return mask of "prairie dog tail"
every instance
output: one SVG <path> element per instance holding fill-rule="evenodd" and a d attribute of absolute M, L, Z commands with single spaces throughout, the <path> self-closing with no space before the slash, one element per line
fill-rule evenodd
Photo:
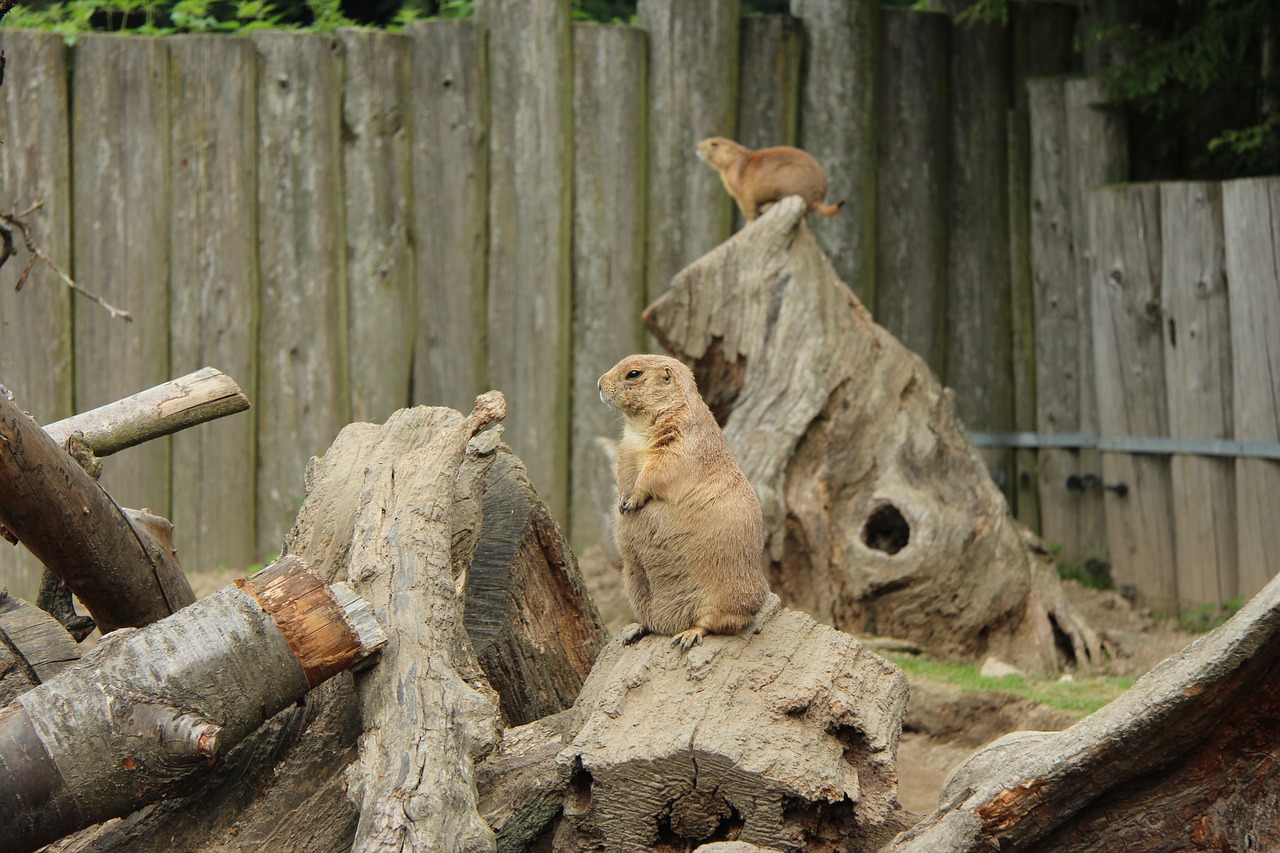
<path fill-rule="evenodd" d="M 839 212 L 845 203 L 843 200 L 835 204 L 830 204 L 820 203 L 815 205 L 813 209 L 817 212 L 826 217 L 833 216 Z"/>

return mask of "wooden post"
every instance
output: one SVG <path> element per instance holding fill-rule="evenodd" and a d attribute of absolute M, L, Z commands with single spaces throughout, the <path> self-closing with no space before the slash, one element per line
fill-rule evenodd
<path fill-rule="evenodd" d="M 797 21 L 788 15 L 744 15 L 741 21 L 739 80 L 736 141 L 751 149 L 782 145 L 795 145 L 797 140 L 800 87 L 803 53 L 803 36 Z M 740 230 L 746 220 L 734 205 L 733 230 Z"/>
<path fill-rule="evenodd" d="M 573 174 L 572 55 L 568 4 L 560 0 L 479 0 L 476 19 L 487 29 L 489 70 L 490 148 L 488 307 L 488 368 L 490 383 L 510 396 L 512 446 L 528 461 L 531 479 L 558 519 L 568 521 L 571 370 L 571 201 Z"/>
<path fill-rule="evenodd" d="M 340 42 L 334 37 L 282 31 L 260 31 L 253 36 L 259 59 L 257 98 L 259 132 L 258 151 L 258 245 L 262 275 L 258 425 L 258 553 L 274 554 L 293 520 L 304 491 L 302 475 L 310 458 L 323 451 L 350 417 L 347 369 L 347 292 L 341 174 Z"/>
<path fill-rule="evenodd" d="M 223 36 L 177 36 L 167 40 L 170 52 L 172 131 L 173 216 L 170 237 L 174 275 L 169 322 L 174 371 L 190 371 L 215 363 L 240 380 L 250 399 L 257 399 L 259 288 L 256 221 L 257 139 L 255 99 L 257 62 L 251 41 Z M 256 417 L 252 415 L 173 438 L 172 519 L 180 531 L 185 563 L 193 570 L 250 565 L 261 558 L 256 541 Z"/>
<path fill-rule="evenodd" d="M 1099 427 L 1102 436 L 1162 437 L 1169 435 L 1162 289 L 1160 190 L 1154 185 L 1097 189 L 1087 198 L 1092 262 L 1090 266 Z M 1141 603 L 1161 613 L 1175 613 L 1178 605 L 1178 574 L 1175 564 L 1173 502 L 1169 457 L 1107 452 L 1100 456 L 1104 494 L 1113 578 L 1119 588 L 1133 590 Z"/>
<path fill-rule="evenodd" d="M 880 56 L 878 195 L 876 320 L 925 361 L 938 377 L 946 376 L 947 328 L 948 217 L 951 134 L 949 91 L 949 57 L 950 22 L 945 14 L 888 9 L 882 12 L 883 37 Z"/>
<path fill-rule="evenodd" d="M 1233 436 L 1231 336 L 1224 259 L 1221 187 L 1211 183 L 1166 183 L 1161 185 L 1162 267 L 1165 350 L 1170 436 L 1185 439 L 1225 439 Z M 1238 594 L 1238 573 L 1234 462 L 1228 459 L 1176 454 L 1172 459 L 1173 509 L 1179 603 L 1182 608 L 1225 601 Z"/>
<path fill-rule="evenodd" d="M 338 34 L 345 58 L 342 90 L 343 140 L 342 153 L 350 333 L 351 412 L 354 420 L 382 420 L 409 403 L 416 323 L 416 299 L 411 248 L 412 206 L 411 115 L 406 111 L 410 79 L 410 44 L 402 34 L 344 28 Z"/>
<path fill-rule="evenodd" d="M 302 698 L 309 689 L 373 653 L 387 641 L 365 602 L 341 585 L 330 589 L 295 558 L 285 558 L 235 587 L 228 587 L 167 620 L 101 643 L 81 663 L 26 693 L 0 713 L 0 829 L 9 850 L 32 850 L 84 826 L 129 813 L 157 800 L 182 795 L 220 758 L 273 715 Z"/>
<path fill-rule="evenodd" d="M 730 234 L 732 202 L 715 171 L 697 159 L 694 147 L 699 140 L 710 136 L 733 137 L 737 131 L 738 62 L 740 30 L 740 0 L 706 0 L 694 4 L 680 0 L 640 0 L 637 9 L 639 25 L 649 32 L 649 163 L 647 301 L 652 302 L 669 288 L 673 275 Z"/>
<path fill-rule="evenodd" d="M 1225 271 L 1230 290 L 1229 306 L 1231 333 L 1234 438 L 1244 441 L 1280 443 L 1280 317 L 1280 181 L 1270 178 L 1231 181 L 1223 184 L 1223 232 L 1226 240 Z M 1250 599 L 1280 570 L 1280 524 L 1275 523 L 1273 511 L 1275 496 L 1280 493 L 1280 462 L 1242 458 L 1235 465 L 1239 569 L 1239 594 Z"/>
<path fill-rule="evenodd" d="M 846 201 L 840 215 L 814 223 L 814 230 L 842 278 L 872 312 L 876 306 L 877 199 L 878 83 L 878 42 L 881 33 L 879 0 L 791 0 L 791 13 L 800 19 L 806 37 L 799 137 L 800 145 L 823 164 L 829 176 L 828 200 Z"/>
<path fill-rule="evenodd" d="M 0 203 L 8 212 L 13 204 L 19 212 L 39 200 L 44 204 L 28 218 L 43 250 L 67 267 L 72 260 L 69 114 L 67 48 L 59 34 L 0 28 L 0 46 L 9 62 L 4 86 L 0 90 L 0 172 L 4 177 L 4 191 Z M 65 417 L 73 413 L 72 293 L 45 265 L 36 265 L 22 291 L 14 289 L 28 258 L 24 253 L 11 258 L 0 271 L 0 381 L 43 423 Z M 31 554 L 0 541 L 0 574 L 14 594 L 35 601 L 43 568 Z"/>
<path fill-rule="evenodd" d="M 169 366 L 170 236 L 171 232 L 169 50 L 166 41 L 149 37 L 94 35 L 80 37 L 73 50 L 72 101 L 74 244 L 73 274 L 79 284 L 131 313 L 132 323 L 111 318 L 89 300 L 78 300 L 75 313 L 76 407 L 83 411 L 166 381 L 172 374 Z M 170 442 L 162 439 L 132 453 L 129 465 L 113 466 L 105 475 L 103 485 L 123 504 L 149 507 L 165 517 L 170 513 Z"/>
<path fill-rule="evenodd" d="M 1006 28 L 996 24 L 953 25 L 951 40 L 951 136 L 949 273 L 946 384 L 956 391 L 956 412 L 968 430 L 1004 432 L 1013 428 L 1012 315 L 1008 231 L 1007 112 L 1011 104 L 1009 35 Z M 979 451 L 995 481 L 1007 493 L 1012 492 L 1013 454 L 1009 449 Z M 967 0 L 948 0 L 953 17 L 970 4 Z"/>
<path fill-rule="evenodd" d="M 600 541 L 593 491 L 596 437 L 613 433 L 615 415 L 598 399 L 597 378 L 625 355 L 646 349 L 646 336 L 640 316 L 646 304 L 644 269 L 647 137 L 646 100 L 646 42 L 642 29 L 579 23 L 574 26 L 574 109 L 575 123 L 573 293 L 574 310 L 571 540 L 579 551 Z"/>
<path fill-rule="evenodd" d="M 413 206 L 416 257 L 417 317 L 412 399 L 415 403 L 465 408 L 487 387 L 487 287 L 486 256 L 488 249 L 488 83 L 483 31 L 473 20 L 442 20 L 416 23 L 407 28 L 412 47 Z"/>

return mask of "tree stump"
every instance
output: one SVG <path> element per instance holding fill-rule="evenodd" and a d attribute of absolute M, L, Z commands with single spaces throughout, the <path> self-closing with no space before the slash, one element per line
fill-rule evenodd
<path fill-rule="evenodd" d="M 1052 672 L 1065 664 L 1086 665 L 1100 653 L 1098 638 L 1064 601 L 1055 573 L 1033 553 L 955 415 L 953 400 L 923 362 L 878 325 L 836 274 L 805 221 L 803 202 L 793 197 L 782 202 L 676 276 L 670 290 L 645 311 L 646 324 L 662 344 L 693 367 L 702 394 L 721 423 L 731 447 L 761 497 L 766 522 L 772 586 L 787 602 L 847 631 L 909 638 L 942 657 L 967 659 L 992 654 L 1035 672 Z"/>
<path fill-rule="evenodd" d="M 907 692 L 906 678 L 896 666 L 864 650 L 856 640 L 795 611 L 777 610 L 776 595 L 766 607 L 760 633 L 732 637 L 708 636 L 702 645 L 682 654 L 666 637 L 652 636 L 626 647 L 617 638 L 604 649 L 574 708 L 575 736 L 556 761 L 572 768 L 561 821 L 553 836 L 555 850 L 632 850 L 685 851 L 704 841 L 737 840 L 780 850 L 873 850 L 908 824 L 897 805 L 896 751 Z"/>
<path fill-rule="evenodd" d="M 1273 806 L 1280 794 L 1280 775 L 1274 761 L 1280 742 L 1280 581 L 1278 577 L 1228 622 L 1157 666 L 1115 701 L 1062 732 L 1015 732 L 992 743 L 954 771 L 942 790 L 943 807 L 885 847 L 885 853 L 966 851 L 1207 850 L 1280 850 L 1280 815 Z"/>

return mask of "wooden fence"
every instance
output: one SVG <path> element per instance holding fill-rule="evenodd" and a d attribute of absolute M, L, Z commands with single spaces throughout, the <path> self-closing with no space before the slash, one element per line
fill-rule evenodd
<path fill-rule="evenodd" d="M 380 420 L 402 405 L 430 403 L 468 410 L 476 392 L 498 386 L 509 396 L 507 435 L 578 548 L 596 541 L 593 438 L 618 428 L 596 395 L 595 379 L 622 355 L 651 346 L 638 315 L 678 270 L 732 233 L 731 203 L 714 173 L 692 156 L 699 137 L 731 134 L 749 145 L 800 143 L 827 165 L 842 215 L 812 223 L 844 278 L 880 320 L 943 376 L 1017 513 L 1074 562 L 1113 560 L 1116 577 L 1163 607 L 1260 587 L 1256 577 L 1218 584 L 1225 571 L 1155 549 L 1154 512 L 1174 532 L 1179 482 L 1253 488 L 1276 468 L 1265 460 L 1224 461 L 1100 453 L 1096 442 L 1037 450 L 1007 439 L 1011 433 L 1230 437 L 1232 426 L 1192 420 L 1210 401 L 1165 399 L 1166 377 L 1194 369 L 1193 353 L 1156 342 L 1160 378 L 1112 369 L 1137 343 L 1098 331 L 1127 317 L 1097 284 L 1101 246 L 1124 232 L 1101 224 L 1118 191 L 1087 188 L 1127 177 L 1122 122 L 1093 106 L 1099 91 L 1089 81 L 1029 80 L 1070 70 L 1075 13 L 1069 5 L 1019 4 L 1010 27 L 956 27 L 948 15 L 836 0 L 793 2 L 794 16 L 741 18 L 736 0 L 640 0 L 638 27 L 570 24 L 567 0 L 481 0 L 475 21 L 421 22 L 404 34 L 259 32 L 248 38 L 85 36 L 69 48 L 53 35 L 0 30 L 10 69 L 0 94 L 0 204 L 43 203 L 32 217 L 40 243 L 86 286 L 133 313 L 130 325 L 69 294 L 42 268 L 19 294 L 12 260 L 0 274 L 0 380 L 45 423 L 210 363 L 240 380 L 255 409 L 109 460 L 103 484 L 122 502 L 168 514 L 188 567 L 245 566 L 275 552 L 301 501 L 305 466 L 351 420 Z M 1213 369 L 1228 385 L 1264 382 L 1237 341 Z M 1275 383 L 1249 426 L 1252 441 L 1274 441 Z M 30 593 L 31 564 L 0 548 L 0 577 Z M 1248 266 L 1265 247 L 1258 224 L 1257 246 L 1227 246 L 1227 263 Z M 1135 484 L 1163 476 L 1169 487 L 1160 499 Z M 1151 385 L 1148 406 L 1116 381 Z M 1131 486 L 1127 500 L 1100 488 L 1125 477 Z M 1229 215 L 1228 191 L 1206 208 Z M 1244 531 L 1246 497 L 1231 491 Z M 1246 423 L 1236 394 L 1235 438 Z"/>

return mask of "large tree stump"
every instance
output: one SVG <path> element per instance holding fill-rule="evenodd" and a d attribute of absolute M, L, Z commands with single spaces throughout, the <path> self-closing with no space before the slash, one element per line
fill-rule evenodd
<path fill-rule="evenodd" d="M 923 362 L 878 325 L 838 277 L 807 226 L 799 198 L 787 199 L 675 277 L 671 289 L 644 312 L 647 326 L 671 352 L 691 363 L 704 397 L 723 425 L 729 444 L 761 496 L 766 521 L 772 586 L 787 602 L 845 630 L 910 638 L 939 656 L 971 658 L 989 653 L 1042 673 L 1066 664 L 1087 664 L 1100 651 L 1096 636 L 1065 603 L 1055 574 L 1036 559 L 956 417 L 952 398 Z"/>
<path fill-rule="evenodd" d="M 212 763 L 270 717 L 299 700 L 311 688 L 369 655 L 386 640 L 364 602 L 340 587 L 328 588 L 296 559 L 285 558 L 236 587 L 229 587 L 156 624 L 106 639 L 75 666 L 22 695 L 0 713 L 0 834 L 9 850 L 31 850 L 86 825 L 128 813 L 158 799 L 186 794 Z"/>
<path fill-rule="evenodd" d="M 1280 577 L 1225 624 L 1156 667 L 1116 700 L 1063 732 L 1013 732 L 980 751 L 953 772 L 941 792 L 943 807 L 885 848 L 886 853 L 965 851 L 1206 850 L 1280 850 L 1280 814 L 1273 806 L 1280 794 L 1280 776 L 1274 760 L 1280 741 Z"/>
<path fill-rule="evenodd" d="M 908 686 L 898 667 L 864 650 L 856 640 L 795 611 L 776 611 L 777 597 L 770 597 L 760 633 L 731 637 L 712 636 L 686 654 L 672 647 L 667 637 L 651 636 L 630 647 L 615 639 L 602 653 L 574 708 L 576 736 L 556 760 L 573 768 L 553 846 L 557 850 L 635 850 L 684 851 L 703 841 L 739 840 L 778 850 L 873 850 L 908 824 L 897 804 L 896 752 Z"/>

